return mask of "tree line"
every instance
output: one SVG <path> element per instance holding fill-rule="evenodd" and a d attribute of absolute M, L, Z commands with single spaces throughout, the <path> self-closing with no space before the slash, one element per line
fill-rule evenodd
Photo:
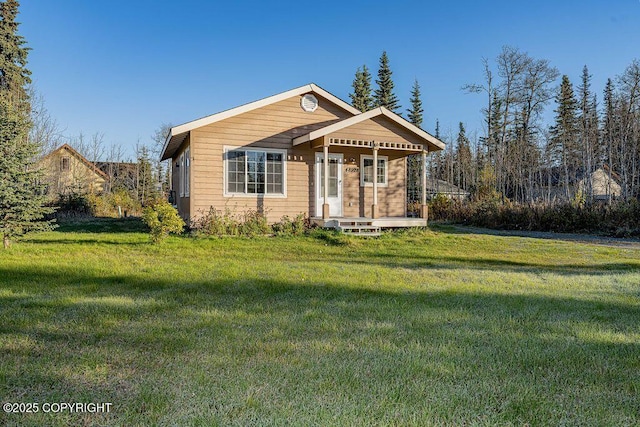
<path fill-rule="evenodd" d="M 473 198 L 493 197 L 523 203 L 543 202 L 551 204 L 577 200 L 588 205 L 594 201 L 591 174 L 600 169 L 608 176 L 607 185 L 617 182 L 621 188 L 619 198 L 626 201 L 640 196 L 640 62 L 636 59 L 617 77 L 608 79 L 600 103 L 591 83 L 592 77 L 586 65 L 583 69 L 581 79 L 576 86 L 545 59 L 536 59 L 515 47 L 505 46 L 493 62 L 483 58 L 483 82 L 463 85 L 464 92 L 484 95 L 486 106 L 482 108 L 483 130 L 471 141 L 462 122 L 456 136 L 442 136 L 436 120 L 435 136 L 447 143 L 446 151 L 432 153 L 427 171 L 430 178 L 444 180 L 470 192 Z M 380 105 L 400 114 L 400 107 L 394 93 L 387 53 L 382 52 L 376 90 L 371 90 L 371 76 L 366 66 L 357 69 L 353 82 L 352 105 L 363 112 Z M 411 108 L 406 110 L 408 120 L 417 126 L 422 126 L 423 109 L 419 85 L 416 79 L 411 92 Z M 409 194 L 415 198 L 421 166 L 410 156 L 408 171 Z M 554 122 L 550 125 L 544 121 L 544 113 L 551 103 L 554 109 Z M 608 189 L 609 203 L 613 191 Z"/>

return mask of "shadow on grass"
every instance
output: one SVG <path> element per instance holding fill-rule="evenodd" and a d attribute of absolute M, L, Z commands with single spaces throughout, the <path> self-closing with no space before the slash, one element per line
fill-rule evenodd
<path fill-rule="evenodd" d="M 124 241 L 121 238 L 111 239 L 99 237 L 100 238 L 84 237 L 85 236 L 78 238 L 56 238 L 55 240 L 33 237 L 28 237 L 27 242 L 35 244 L 45 244 L 78 245 L 106 245 L 121 246 L 125 247 L 130 246 L 147 246 L 152 245 L 148 237 L 138 241 L 134 241 L 130 240 Z M 95 232 L 85 231 L 81 231 L 78 233 L 87 233 L 87 236 L 91 236 L 91 234 L 96 234 Z M 107 233 L 106 230 L 100 233 Z M 128 233 L 134 233 L 133 231 Z"/>
<path fill-rule="evenodd" d="M 640 239 L 636 238 L 626 238 L 606 236 L 592 234 L 570 233 L 558 233 L 550 231 L 532 231 L 524 230 L 492 229 L 472 226 L 441 224 L 437 224 L 431 227 L 437 231 L 445 234 L 478 235 L 487 235 L 505 237 L 514 237 L 553 240 L 573 243 L 592 244 L 633 249 L 640 249 Z"/>
<path fill-rule="evenodd" d="M 90 217 L 86 218 L 66 218 L 58 222 L 59 227 L 55 230 L 58 232 L 93 233 L 141 233 L 148 232 L 148 229 L 141 219 L 136 217 L 118 218 L 109 218 Z"/>
<path fill-rule="evenodd" d="M 471 257 L 436 255 L 438 256 L 425 255 L 408 257 L 403 254 L 381 253 L 367 255 L 375 260 L 354 261 L 374 265 L 380 265 L 392 268 L 418 269 L 425 268 L 468 268 L 481 270 L 515 272 L 550 272 L 565 275 L 607 275 L 613 273 L 622 273 L 636 271 L 640 272 L 640 260 L 636 262 L 600 263 L 591 265 L 542 263 L 515 261 L 503 259 L 498 259 Z"/>
<path fill-rule="evenodd" d="M 456 410 L 459 418 L 447 419 L 454 423 L 483 419 L 488 423 L 579 424 L 594 420 L 633 419 L 638 402 L 638 301 L 628 303 L 538 296 L 434 291 L 400 293 L 369 289 L 352 289 L 334 279 L 302 285 L 293 281 L 253 278 L 198 281 L 157 280 L 131 275 L 92 275 L 68 269 L 50 273 L 37 269 L 13 269 L 4 267 L 0 269 L 1 334 L 5 337 L 24 337 L 25 343 L 4 344 L 0 356 L 0 393 L 7 400 L 38 396 L 41 400 L 101 398 L 120 403 L 119 424 L 138 420 L 131 414 L 141 412 L 143 416 L 173 417 L 172 396 L 194 385 L 202 380 L 208 393 L 218 389 L 231 396 L 237 386 L 241 399 L 247 396 L 242 384 L 286 382 L 289 386 L 270 397 L 274 405 L 307 405 L 313 416 L 324 383 L 330 383 L 332 399 L 322 411 L 360 411 L 360 416 L 371 422 L 383 419 L 387 395 L 394 394 L 417 415 L 438 396 L 446 403 L 422 415 L 444 419 Z M 212 408 L 221 423 L 249 421 L 229 418 Z M 162 382 L 165 376 L 180 377 L 180 384 Z M 113 375 L 100 374 L 100 366 L 107 367 Z M 380 413 L 375 411 L 376 401 L 383 405 Z M 159 390 L 149 397 L 144 390 Z M 536 396 L 533 403 L 526 400 L 527 396 Z"/>

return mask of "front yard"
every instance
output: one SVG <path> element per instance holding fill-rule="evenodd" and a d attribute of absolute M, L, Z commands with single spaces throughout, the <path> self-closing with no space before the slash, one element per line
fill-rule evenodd
<path fill-rule="evenodd" d="M 160 246 L 148 244 L 148 236 L 128 224 L 106 223 L 36 235 L 0 254 L 0 399 L 5 402 L 38 402 L 41 410 L 34 414 L 0 413 L 1 425 L 417 425 L 638 425 L 640 420 L 640 249 L 517 237 L 467 234 L 445 227 L 430 231 L 397 233 L 370 240 L 319 233 L 309 237 L 199 239 L 172 237 Z M 42 404 L 59 402 L 112 402 L 109 413 L 42 412 Z"/>

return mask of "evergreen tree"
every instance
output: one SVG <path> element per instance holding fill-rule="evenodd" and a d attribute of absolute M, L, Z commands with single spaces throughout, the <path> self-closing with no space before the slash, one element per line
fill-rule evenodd
<path fill-rule="evenodd" d="M 456 142 L 457 144 L 454 156 L 454 167 L 455 171 L 454 176 L 454 183 L 463 189 L 468 189 L 470 185 L 472 176 L 472 157 L 471 153 L 470 142 L 466 134 L 465 127 L 461 121 L 459 124 L 459 131 Z"/>
<path fill-rule="evenodd" d="M 416 79 L 412 88 L 410 101 L 411 105 L 411 109 L 407 109 L 408 114 L 408 118 L 410 122 L 418 127 L 421 127 L 423 120 L 423 112 L 420 88 L 418 81 Z"/>
<path fill-rule="evenodd" d="M 420 190 L 421 186 L 421 174 L 422 168 L 421 155 L 408 155 L 407 164 L 407 179 L 408 201 L 416 201 L 421 200 Z M 420 89 L 417 79 L 416 79 L 412 88 L 410 101 L 413 108 L 407 110 L 408 114 L 408 118 L 410 122 L 418 127 L 421 127 L 423 120 L 423 113 Z"/>
<path fill-rule="evenodd" d="M 604 91 L 604 112 L 602 133 L 605 150 L 605 161 L 607 165 L 608 180 L 607 189 L 607 193 L 608 203 L 611 204 L 612 200 L 611 184 L 612 174 L 612 169 L 614 166 L 614 145 L 616 138 L 616 131 L 615 127 L 616 119 L 616 103 L 613 83 L 611 79 L 608 79 Z"/>
<path fill-rule="evenodd" d="M 29 140 L 28 135 L 30 127 L 30 105 L 26 88 L 30 81 L 30 72 L 26 67 L 28 50 L 23 37 L 17 34 L 18 24 L 15 20 L 18 12 L 19 3 L 15 0 L 7 0 L 0 4 L 0 76 L 0 233 L 3 237 L 3 244 L 6 249 L 10 245 L 12 239 L 31 231 L 46 230 L 52 227 L 50 221 L 41 221 L 45 215 L 54 212 L 51 208 L 45 208 L 44 187 L 40 182 L 41 174 L 35 167 L 35 161 L 39 151 L 37 144 Z"/>
<path fill-rule="evenodd" d="M 551 136 L 550 145 L 548 148 L 551 158 L 558 164 L 562 166 L 565 195 L 567 199 L 570 197 L 569 188 L 570 181 L 575 181 L 576 175 L 576 168 L 579 163 L 580 154 L 577 146 L 578 128 L 578 121 L 577 117 L 578 103 L 574 95 L 573 87 L 567 75 L 563 75 L 560 90 L 556 98 L 557 105 L 556 113 L 555 124 L 550 130 Z"/>
<path fill-rule="evenodd" d="M 136 188 L 137 198 L 143 207 L 152 204 L 160 198 L 159 188 L 158 187 L 159 183 L 157 179 L 154 179 L 153 167 L 150 155 L 150 149 L 146 146 L 137 146 L 137 183 Z"/>
<path fill-rule="evenodd" d="M 401 107 L 398 102 L 397 96 L 393 92 L 394 88 L 394 84 L 391 77 L 392 76 L 392 72 L 389 66 L 389 62 L 386 51 L 383 51 L 379 61 L 379 68 L 376 81 L 378 88 L 374 92 L 374 107 L 378 107 L 383 106 L 389 110 L 395 112 L 397 112 Z"/>
<path fill-rule="evenodd" d="M 579 105 L 579 132 L 580 146 L 582 153 L 582 169 L 584 173 L 585 192 L 590 203 L 593 196 L 593 190 L 590 177 L 598 162 L 599 142 L 598 127 L 596 110 L 597 110 L 596 100 L 591 94 L 591 76 L 586 65 L 583 68 L 582 81 L 579 90 L 580 96 Z"/>
<path fill-rule="evenodd" d="M 371 95 L 371 75 L 366 65 L 363 65 L 362 70 L 359 67 L 356 72 L 354 80 L 352 84 L 353 89 L 353 93 L 349 95 L 352 101 L 352 106 L 362 112 L 365 112 L 369 110 L 373 107 L 373 99 Z"/>

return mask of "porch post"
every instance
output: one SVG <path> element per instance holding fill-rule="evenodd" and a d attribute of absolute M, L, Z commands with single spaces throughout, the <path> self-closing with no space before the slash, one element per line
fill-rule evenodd
<path fill-rule="evenodd" d="M 371 215 L 372 219 L 378 218 L 378 191 L 377 172 L 378 158 L 378 154 L 379 144 L 372 140 L 373 156 L 373 202 L 372 206 Z"/>
<path fill-rule="evenodd" d="M 421 181 L 422 191 L 420 215 L 421 218 L 426 219 L 428 218 L 428 208 L 426 196 L 427 184 L 427 155 L 428 149 L 423 149 L 422 154 L 422 172 Z"/>
<path fill-rule="evenodd" d="M 328 202 L 329 192 L 329 159 L 328 161 L 329 149 L 328 141 L 326 137 L 323 146 L 323 162 L 324 178 L 323 176 L 324 185 L 322 217 L 324 219 L 329 219 L 330 215 L 330 211 Z"/>

